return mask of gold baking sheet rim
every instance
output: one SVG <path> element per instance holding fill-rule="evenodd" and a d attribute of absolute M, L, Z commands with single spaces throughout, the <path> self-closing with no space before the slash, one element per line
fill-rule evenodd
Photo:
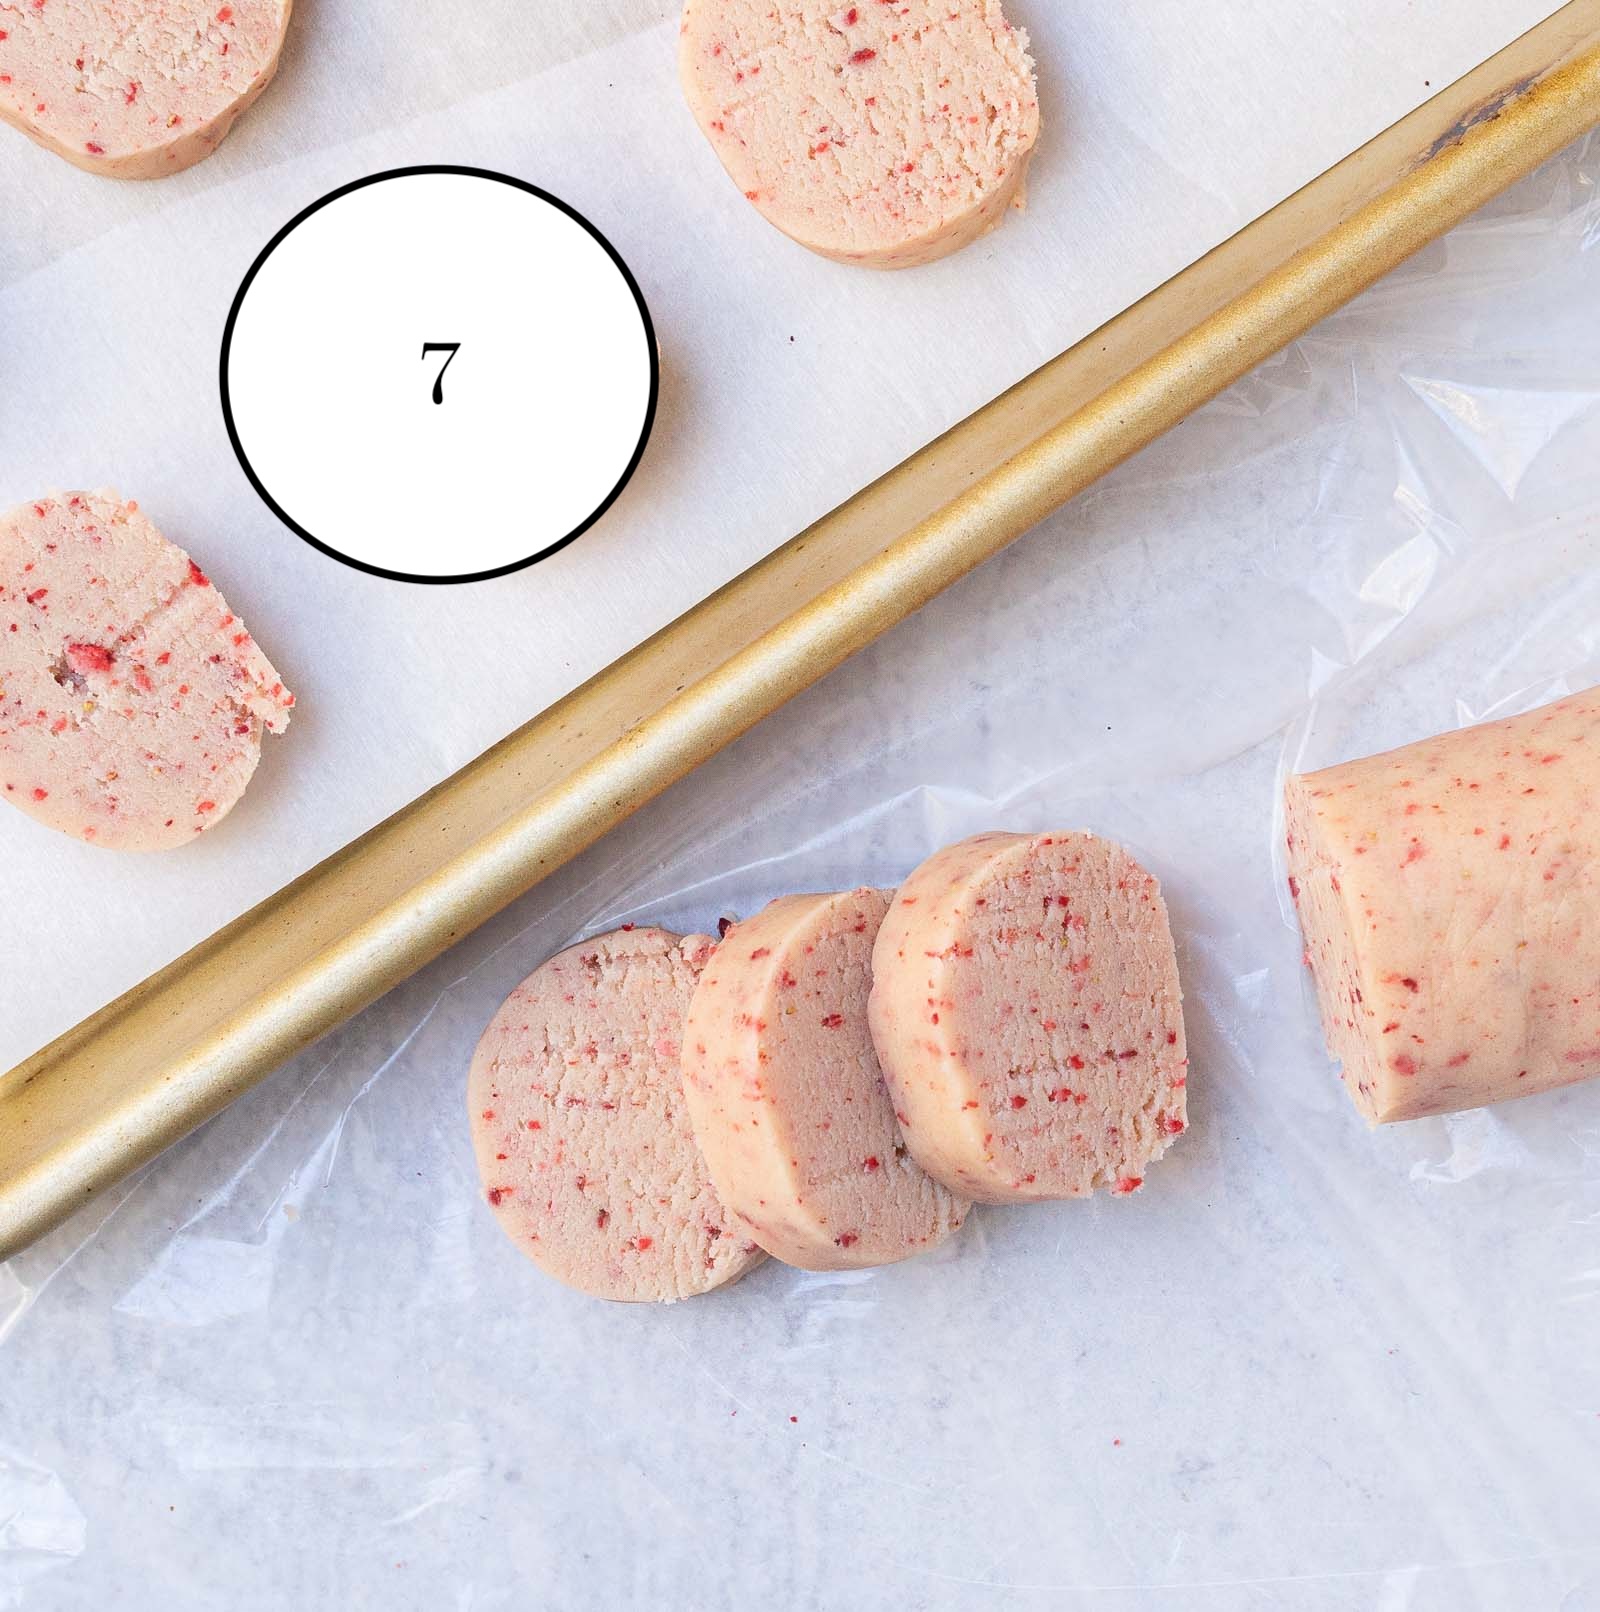
<path fill-rule="evenodd" d="M 0 1259 L 6 1258 L 214 1114 L 292 1055 L 410 975 L 700 763 L 1600 120 L 1600 0 L 1572 0 L 1551 18 L 1080 343 L 959 424 L 421 798 L 0 1078 Z"/>

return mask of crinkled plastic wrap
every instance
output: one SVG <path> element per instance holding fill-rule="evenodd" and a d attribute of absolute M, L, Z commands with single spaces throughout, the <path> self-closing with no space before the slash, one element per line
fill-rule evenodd
<path fill-rule="evenodd" d="M 1275 848 L 1282 773 L 1403 741 L 1600 682 L 1600 139 L 1562 157 L 731 749 L 488 927 L 0 1274 L 0 1606 L 71 1607 L 785 1608 L 1592 1609 L 1600 1602 L 1600 1084 L 1372 1133 L 1357 1119 L 1323 1051 Z M 1133 1198 L 975 1213 L 961 1236 L 932 1256 L 878 1272 L 809 1276 L 770 1262 L 733 1289 L 670 1308 L 609 1307 L 563 1290 L 517 1255 L 482 1204 L 467 1137 L 462 1079 L 476 1037 L 505 992 L 571 938 L 631 919 L 698 928 L 787 890 L 893 880 L 939 844 L 992 827 L 1088 826 L 1131 844 L 1166 884 L 1187 984 L 1192 1129 Z"/>

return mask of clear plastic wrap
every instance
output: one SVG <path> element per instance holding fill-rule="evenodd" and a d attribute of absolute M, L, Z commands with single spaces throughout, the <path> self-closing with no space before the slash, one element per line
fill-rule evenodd
<path fill-rule="evenodd" d="M 322 1607 L 1001 1608 L 1590 1609 L 1600 1605 L 1600 1085 L 1369 1134 L 1324 1056 L 1276 853 L 1274 802 L 1284 769 L 1364 752 L 1600 682 L 1600 138 L 1565 154 L 723 754 L 475 936 L 0 1273 L 0 1606 Z M 939 844 L 987 827 L 1088 826 L 1128 843 L 1164 880 L 1179 938 L 1191 1040 L 1190 1131 L 1134 1198 L 979 1212 L 945 1249 L 883 1272 L 809 1276 L 770 1262 L 731 1290 L 670 1308 L 609 1307 L 566 1292 L 517 1256 L 480 1202 L 463 1109 L 463 1073 L 478 1031 L 518 979 L 572 937 L 633 919 L 697 928 L 786 890 L 893 880 Z"/>

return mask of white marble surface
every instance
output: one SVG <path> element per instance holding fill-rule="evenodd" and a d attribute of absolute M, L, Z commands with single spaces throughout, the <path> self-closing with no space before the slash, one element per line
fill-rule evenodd
<path fill-rule="evenodd" d="M 109 1198 L 0 1271 L 0 1607 L 25 1609 L 362 1608 L 952 1609 L 1594 1612 L 1600 1603 L 1600 1085 L 1368 1135 L 1323 1057 L 1273 854 L 1273 795 L 1282 766 L 1395 742 L 1600 679 L 1600 139 L 1556 161 L 707 766 L 579 861 Z M 785 889 L 891 879 L 936 845 L 981 827 L 1067 825 L 1099 828 L 1143 852 L 1168 886 L 1189 997 L 1192 1129 L 1134 1199 L 978 1213 L 938 1255 L 879 1273 L 810 1277 L 770 1264 L 728 1292 L 665 1310 L 607 1307 L 565 1292 L 519 1260 L 479 1201 L 462 1106 L 463 1071 L 477 1033 L 507 989 L 569 937 L 629 918 L 699 926 Z"/>

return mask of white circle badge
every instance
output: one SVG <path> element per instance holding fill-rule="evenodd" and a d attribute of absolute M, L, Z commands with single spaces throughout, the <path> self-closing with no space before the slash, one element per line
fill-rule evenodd
<path fill-rule="evenodd" d="M 516 570 L 557 550 L 592 525 L 617 497 L 641 458 L 655 414 L 659 375 L 653 328 L 637 283 L 610 243 L 572 208 L 529 184 L 500 174 L 463 167 L 420 167 L 375 174 L 334 191 L 300 213 L 273 238 L 246 274 L 226 322 L 220 364 L 222 409 L 235 454 L 260 495 L 291 530 L 332 557 L 379 575 L 428 583 L 476 580 Z"/>

